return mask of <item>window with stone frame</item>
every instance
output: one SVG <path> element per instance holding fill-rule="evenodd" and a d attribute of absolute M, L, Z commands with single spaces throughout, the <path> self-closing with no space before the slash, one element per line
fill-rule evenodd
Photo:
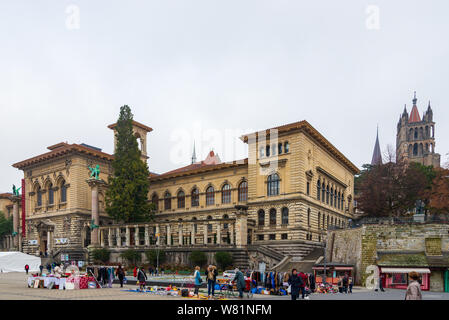
<path fill-rule="evenodd" d="M 222 188 L 222 203 L 224 204 L 231 203 L 231 188 L 229 184 L 225 184 Z"/>
<path fill-rule="evenodd" d="M 260 209 L 258 212 L 258 225 L 260 226 L 264 226 L 265 224 L 265 213 L 263 209 Z"/>
<path fill-rule="evenodd" d="M 265 235 L 262 234 L 258 235 L 258 239 L 259 241 L 263 241 L 264 240 L 264 236 Z"/>
<path fill-rule="evenodd" d="M 288 238 L 288 234 L 287 233 L 283 233 L 282 235 L 281 233 L 281 239 L 283 240 L 287 240 Z"/>
<path fill-rule="evenodd" d="M 215 203 L 215 192 L 213 186 L 209 186 L 206 190 L 206 204 L 207 206 L 212 205 Z"/>
<path fill-rule="evenodd" d="M 312 209 L 308 208 L 307 213 L 307 224 L 309 228 L 311 225 L 311 210 Z"/>
<path fill-rule="evenodd" d="M 276 234 L 269 234 L 269 240 L 276 240 Z"/>
<path fill-rule="evenodd" d="M 310 182 L 308 181 L 306 185 L 306 194 L 309 195 L 310 195 Z"/>
<path fill-rule="evenodd" d="M 289 211 L 287 207 L 283 207 L 281 211 L 281 217 L 282 225 L 288 225 L 289 221 Z"/>
<path fill-rule="evenodd" d="M 270 196 L 274 196 L 279 195 L 280 191 L 280 179 L 278 174 L 276 173 L 272 173 L 274 174 L 269 175 L 267 179 L 267 195 Z"/>
<path fill-rule="evenodd" d="M 278 153 L 279 155 L 282 154 L 282 148 L 283 150 L 282 146 L 282 143 L 278 143 Z"/>
<path fill-rule="evenodd" d="M 47 188 L 48 192 L 48 205 L 53 205 L 54 203 L 54 191 L 52 183 L 50 183 Z"/>
<path fill-rule="evenodd" d="M 66 203 L 67 201 L 67 188 L 66 184 L 64 180 L 63 179 L 60 185 L 60 202 L 62 203 Z"/>
<path fill-rule="evenodd" d="M 244 202 L 248 200 L 248 182 L 246 181 L 242 181 L 239 186 L 238 189 L 238 201 L 240 202 Z"/>
<path fill-rule="evenodd" d="M 159 200 L 157 194 L 153 194 L 151 202 L 154 204 L 156 212 L 157 211 L 159 210 Z"/>
<path fill-rule="evenodd" d="M 317 200 L 320 200 L 321 196 L 320 198 L 321 188 L 321 184 L 320 180 L 318 180 L 317 185 Z"/>
<path fill-rule="evenodd" d="M 36 194 L 37 194 L 37 207 L 41 207 L 42 205 L 42 191 L 40 186 L 38 186 Z"/>
<path fill-rule="evenodd" d="M 191 193 L 191 205 L 192 207 L 196 207 L 199 206 L 199 190 L 196 188 L 194 188 Z"/>
<path fill-rule="evenodd" d="M 284 152 L 287 153 L 289 152 L 289 143 L 287 140 L 284 144 Z"/>
<path fill-rule="evenodd" d="M 168 192 L 166 192 L 164 198 L 164 209 L 166 210 L 170 210 L 171 208 L 171 194 Z"/>
<path fill-rule="evenodd" d="M 277 222 L 276 220 L 277 213 L 275 208 L 271 208 L 269 212 L 269 220 L 270 226 L 275 226 Z"/>
<path fill-rule="evenodd" d="M 185 193 L 183 191 L 179 191 L 177 195 L 178 208 L 185 208 Z"/>

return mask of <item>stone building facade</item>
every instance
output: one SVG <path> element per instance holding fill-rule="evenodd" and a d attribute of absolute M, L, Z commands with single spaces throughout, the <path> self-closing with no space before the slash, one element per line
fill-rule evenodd
<path fill-rule="evenodd" d="M 193 248 L 211 249 L 224 247 L 236 251 L 235 256 L 243 256 L 242 260 L 270 260 L 271 265 L 281 260 L 283 255 L 296 254 L 293 244 L 297 244 L 311 249 L 322 246 L 327 226 L 345 226 L 353 213 L 354 176 L 359 170 L 324 137 L 306 121 L 302 121 L 242 136 L 241 140 L 249 146 L 248 158 L 224 164 L 212 150 L 205 160 L 162 174 L 150 173 L 150 190 L 148 197 L 157 207 L 155 219 L 149 223 L 124 225 L 112 222 L 104 211 L 104 190 L 99 190 L 98 207 L 100 213 L 99 244 L 117 253 L 127 248 L 143 250 L 157 246 L 170 251 L 187 252 Z M 30 253 L 50 252 L 54 256 L 70 252 L 75 256 L 85 254 L 87 245 L 91 242 L 89 224 L 92 217 L 92 190 L 87 182 L 90 173 L 88 167 L 99 164 L 101 169 L 100 179 L 107 182 L 113 156 L 84 144 L 60 143 L 49 148 L 50 152 L 17 163 L 13 166 L 23 171 L 26 182 L 26 223 L 28 232 L 23 244 L 24 251 Z M 133 128 L 136 136 L 141 142 L 142 160 L 148 160 L 146 145 L 147 133 L 153 129 L 134 121 Z M 109 125 L 113 131 L 116 125 Z M 308 253 L 301 250 L 302 255 Z"/>
<path fill-rule="evenodd" d="M 370 273 L 366 271 L 368 266 L 372 265 L 381 267 L 404 268 L 430 268 L 430 291 L 444 291 L 443 275 L 449 267 L 449 224 L 423 223 L 408 223 L 406 224 L 366 224 L 357 228 L 349 229 L 329 230 L 327 235 L 326 258 L 328 262 L 345 264 L 354 266 L 356 283 L 363 286 Z"/>

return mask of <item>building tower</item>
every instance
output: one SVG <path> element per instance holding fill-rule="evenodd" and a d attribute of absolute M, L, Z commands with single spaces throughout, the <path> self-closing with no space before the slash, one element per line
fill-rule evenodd
<path fill-rule="evenodd" d="M 409 115 L 405 106 L 397 126 L 396 152 L 397 162 L 405 161 L 408 162 L 412 161 L 420 163 L 427 166 L 433 165 L 435 167 L 440 167 L 440 155 L 435 152 L 435 139 L 434 135 L 435 131 L 435 122 L 433 122 L 433 112 L 430 105 L 430 100 L 428 106 L 427 111 L 423 114 L 423 118 L 421 120 L 417 105 L 416 91 L 414 95 L 412 110 Z"/>
<path fill-rule="evenodd" d="M 382 158 L 381 154 L 379 141 L 378 134 L 378 129 L 377 127 L 377 132 L 375 145 L 371 162 L 371 165 L 382 165 Z"/>

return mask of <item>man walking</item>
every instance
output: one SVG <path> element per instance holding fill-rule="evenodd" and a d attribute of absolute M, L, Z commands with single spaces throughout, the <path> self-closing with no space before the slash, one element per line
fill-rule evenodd
<path fill-rule="evenodd" d="M 243 273 L 237 268 L 235 270 L 236 273 L 235 276 L 233 280 L 234 281 L 236 282 L 237 288 L 239 292 L 239 298 L 242 299 L 243 297 L 243 292 L 246 286 L 246 285 Z"/>
<path fill-rule="evenodd" d="M 301 296 L 302 294 L 302 299 L 306 298 L 305 297 L 305 288 L 307 284 L 308 277 L 302 272 L 300 272 L 299 275 L 301 277 L 302 281 L 302 285 L 300 286 Z"/>

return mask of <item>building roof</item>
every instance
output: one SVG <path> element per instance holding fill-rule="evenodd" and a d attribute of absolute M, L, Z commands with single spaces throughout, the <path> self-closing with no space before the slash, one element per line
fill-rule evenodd
<path fill-rule="evenodd" d="M 420 122 L 421 120 L 421 118 L 418 109 L 416 105 L 414 105 L 411 111 L 409 119 L 409 123 Z"/>
<path fill-rule="evenodd" d="M 75 152 L 92 155 L 93 156 L 98 157 L 104 160 L 113 160 L 113 155 L 99 151 L 95 149 L 91 148 L 78 144 L 70 144 L 62 142 L 49 147 L 48 147 L 51 151 L 40 155 L 35 157 L 30 158 L 14 164 L 12 166 L 19 169 L 23 169 L 28 166 L 32 165 L 51 159 L 66 155 Z"/>
<path fill-rule="evenodd" d="M 12 195 L 12 193 L 0 193 L 0 199 L 9 199 Z"/>
<path fill-rule="evenodd" d="M 210 153 L 208 157 L 203 161 L 197 162 L 193 164 L 170 171 L 159 175 L 150 175 L 150 180 L 155 181 L 163 180 L 171 178 L 184 176 L 213 171 L 218 170 L 246 165 L 249 163 L 247 158 L 241 160 L 229 162 L 218 162 L 215 160 L 208 160 Z"/>
<path fill-rule="evenodd" d="M 153 130 L 152 128 L 145 125 L 136 121 L 132 120 L 132 124 L 137 127 L 142 129 L 148 132 L 154 131 Z M 113 123 L 115 124 L 108 125 L 108 128 L 113 129 L 117 126 L 117 123 Z"/>
<path fill-rule="evenodd" d="M 333 155 L 344 164 L 345 164 L 347 168 L 355 174 L 359 173 L 360 170 L 334 146 L 317 130 L 309 123 L 305 120 L 300 121 L 292 123 L 252 133 L 241 136 L 241 140 L 247 143 L 250 136 L 252 140 L 260 135 L 265 135 L 266 138 L 269 138 L 271 130 L 277 130 L 279 135 L 285 133 L 297 131 L 301 131 L 305 132 L 320 143 L 325 149 Z"/>

